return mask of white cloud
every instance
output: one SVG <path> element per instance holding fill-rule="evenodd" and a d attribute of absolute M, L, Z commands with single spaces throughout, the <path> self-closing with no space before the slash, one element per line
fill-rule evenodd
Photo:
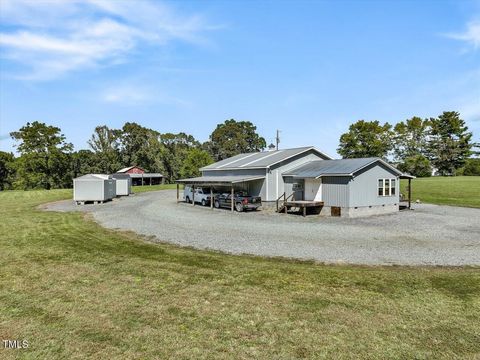
<path fill-rule="evenodd" d="M 461 33 L 448 34 L 447 36 L 450 38 L 463 41 L 465 42 L 474 49 L 480 49 L 480 21 L 474 21 L 467 24 L 467 27 L 465 31 Z"/>
<path fill-rule="evenodd" d="M 127 106 L 143 104 L 158 103 L 173 105 L 179 105 L 184 106 L 189 105 L 186 101 L 166 94 L 159 89 L 155 89 L 149 86 L 138 84 L 132 82 L 132 83 L 117 84 L 116 86 L 109 87 L 101 91 L 100 101 L 107 103 L 122 105 Z"/>
<path fill-rule="evenodd" d="M 113 64 L 124 61 L 133 50 L 144 43 L 162 46 L 173 40 L 179 40 L 199 44 L 207 41 L 201 34 L 211 28 L 200 15 L 179 16 L 169 7 L 157 1 L 138 0 L 132 1 L 92 0 L 37 1 L 29 0 L 1 0 L 0 18 L 5 30 L 0 33 L 0 44 L 3 57 L 11 61 L 25 65 L 31 71 L 22 77 L 32 79 L 51 79 L 71 71 L 93 66 Z"/>

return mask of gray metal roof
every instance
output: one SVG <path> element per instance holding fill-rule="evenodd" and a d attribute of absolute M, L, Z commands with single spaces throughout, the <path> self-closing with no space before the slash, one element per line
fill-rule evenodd
<path fill-rule="evenodd" d="M 209 185 L 217 184 L 219 185 L 232 184 L 257 180 L 266 178 L 263 176 L 241 175 L 225 176 L 204 176 L 193 178 L 176 180 L 177 183 L 190 184 L 211 184 Z"/>
<path fill-rule="evenodd" d="M 379 158 L 358 158 L 354 159 L 347 159 L 325 160 L 312 161 L 281 174 L 284 175 L 305 178 L 316 178 L 327 175 L 328 176 L 350 176 L 369 165 L 378 162 L 383 164 L 401 176 L 402 173 L 391 165 Z"/>
<path fill-rule="evenodd" d="M 267 151 L 261 152 L 240 154 L 204 167 L 199 170 L 216 170 L 237 169 L 260 168 L 267 168 L 275 164 L 302 153 L 310 150 L 314 150 L 320 155 L 328 159 L 331 158 L 330 157 L 311 146 L 309 147 L 304 147 L 288 149 L 283 149 L 272 151 Z"/>

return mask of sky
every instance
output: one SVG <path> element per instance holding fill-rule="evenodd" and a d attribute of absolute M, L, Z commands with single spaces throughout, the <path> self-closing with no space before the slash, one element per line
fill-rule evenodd
<path fill-rule="evenodd" d="M 386 1 L 229 1 L 55 0 L 0 0 L 0 151 L 14 151 L 13 142 L 8 135 L 28 122 L 39 121 L 59 127 L 76 150 L 88 148 L 87 141 L 98 124 L 120 129 L 125 122 L 135 122 L 161 132 L 187 132 L 200 141 L 206 141 L 216 125 L 230 119 L 252 121 L 268 143 L 274 141 L 276 129 L 280 130 L 281 148 L 311 145 L 335 157 L 340 135 L 348 130 L 350 124 L 360 119 L 394 123 L 416 116 L 433 118 L 445 111 L 459 111 L 474 135 L 474 140 L 480 141 L 480 0 Z"/>

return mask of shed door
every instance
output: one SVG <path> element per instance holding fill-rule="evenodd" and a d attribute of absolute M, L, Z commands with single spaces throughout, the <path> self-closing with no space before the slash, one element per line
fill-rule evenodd
<path fill-rule="evenodd" d="M 305 189 L 304 194 L 305 200 L 312 201 L 322 201 L 321 191 L 322 189 L 321 183 L 321 179 L 305 179 Z"/>

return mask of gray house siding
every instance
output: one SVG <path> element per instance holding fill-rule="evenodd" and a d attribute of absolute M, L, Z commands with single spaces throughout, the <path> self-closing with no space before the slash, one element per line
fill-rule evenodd
<path fill-rule="evenodd" d="M 285 192 L 288 197 L 292 192 L 292 184 L 286 185 L 285 184 L 286 179 L 292 177 L 283 177 L 282 174 L 303 164 L 315 160 L 325 160 L 319 154 L 312 150 L 301 154 L 300 154 L 272 166 L 269 173 L 267 177 L 268 181 L 268 196 L 265 201 L 274 201 Z"/>
<path fill-rule="evenodd" d="M 399 203 L 399 179 L 397 174 L 382 164 L 377 163 L 369 166 L 357 173 L 355 177 L 350 182 L 350 207 L 375 206 L 394 205 Z M 378 180 L 383 178 L 396 179 L 396 192 L 395 196 L 378 196 Z"/>
<path fill-rule="evenodd" d="M 322 177 L 322 201 L 324 202 L 325 206 L 348 207 L 350 206 L 350 196 L 351 190 L 349 185 L 350 179 L 349 177 Z"/>
<path fill-rule="evenodd" d="M 285 192 L 290 196 L 292 189 L 292 185 L 285 187 L 284 180 L 282 173 L 287 171 L 312 160 L 320 160 L 325 159 L 313 150 L 309 150 L 309 151 L 299 154 L 274 165 L 269 169 L 262 168 L 260 169 L 236 169 L 214 170 L 202 170 L 202 176 L 224 176 L 241 175 L 266 176 L 265 180 L 257 180 L 241 184 L 237 184 L 237 187 L 241 187 L 249 191 L 252 195 L 261 196 L 263 201 L 270 202 L 274 201 Z"/>

